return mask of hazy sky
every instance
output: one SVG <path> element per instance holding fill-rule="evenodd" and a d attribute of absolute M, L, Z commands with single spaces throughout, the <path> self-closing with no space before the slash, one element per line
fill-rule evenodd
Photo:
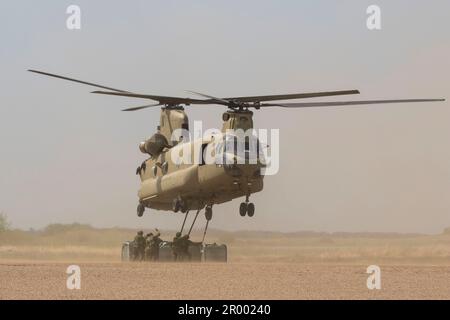
<path fill-rule="evenodd" d="M 352 99 L 423 98 L 450 98 L 450 1 L 440 1 L 317 1 L 98 1 L 1 1 L 0 6 L 0 209 L 7 213 L 14 227 L 41 227 L 49 223 L 81 222 L 101 226 L 112 226 L 177 228 L 182 223 L 183 215 L 157 212 L 138 219 L 135 212 L 139 182 L 134 169 L 145 157 L 138 149 L 138 143 L 153 133 L 159 118 L 159 109 L 128 113 L 118 111 L 123 107 L 145 104 L 141 99 L 92 95 L 90 87 L 27 73 L 25 69 L 36 68 L 138 92 L 186 96 L 185 90 L 195 90 L 218 96 L 250 95 L 350 89 L 360 89 L 362 94 Z M 281 168 L 278 175 L 265 178 L 265 191 L 251 196 L 257 211 L 253 218 L 241 218 L 237 212 L 241 199 L 215 207 L 211 227 L 227 229 L 350 231 L 390 231 L 435 233 L 450 225 L 450 104 L 412 104 L 295 110 L 273 109 L 255 112 L 256 127 L 281 129 Z M 223 107 L 187 106 L 190 121 L 203 120 L 206 127 L 220 127 Z M 366 27 L 366 8 L 377 3 L 382 9 L 382 31 L 369 31 Z M 66 8 L 71 4 L 80 5 L 82 12 L 82 30 L 71 31 L 66 28 Z"/>

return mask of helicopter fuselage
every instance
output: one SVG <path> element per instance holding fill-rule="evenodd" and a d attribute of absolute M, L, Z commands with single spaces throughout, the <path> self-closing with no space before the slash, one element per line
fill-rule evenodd
<path fill-rule="evenodd" d="M 262 164 L 258 161 L 239 163 L 235 161 L 222 161 L 222 163 L 207 163 L 203 157 L 207 148 L 211 149 L 214 157 L 216 152 L 223 152 L 217 150 L 217 143 L 213 137 L 207 140 L 200 139 L 189 142 L 183 142 L 153 158 L 146 160 L 138 170 L 141 181 L 141 186 L 138 194 L 140 203 L 146 207 L 158 210 L 173 210 L 174 201 L 178 200 L 182 202 L 185 210 L 197 209 L 222 203 L 263 190 L 263 176 L 261 172 Z M 190 163 L 179 163 L 173 161 L 175 152 L 179 156 L 180 150 L 191 150 Z M 235 157 L 235 154 L 221 153 L 220 157 Z M 200 150 L 198 157 L 201 161 L 195 161 L 195 150 Z"/>

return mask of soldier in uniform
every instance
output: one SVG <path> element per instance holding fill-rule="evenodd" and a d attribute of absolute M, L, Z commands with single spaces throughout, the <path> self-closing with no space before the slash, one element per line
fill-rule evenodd
<path fill-rule="evenodd" d="M 181 236 L 181 232 L 177 232 L 176 236 L 173 240 L 172 249 L 173 247 L 174 260 L 176 261 L 180 261 L 187 257 L 187 258 L 190 262 L 191 258 L 191 255 L 189 251 L 189 246 L 192 245 L 198 245 L 202 243 L 200 242 L 194 242 L 190 240 L 189 239 L 189 235 L 187 235 Z"/>
<path fill-rule="evenodd" d="M 179 241 L 180 251 L 182 259 L 183 260 L 185 260 L 186 257 L 189 262 L 191 259 L 191 255 L 188 249 L 191 242 L 189 239 L 189 235 L 183 235 L 185 236 L 181 236 L 178 241 Z"/>
<path fill-rule="evenodd" d="M 150 248 L 151 252 L 150 259 L 153 261 L 158 261 L 159 259 L 159 248 L 160 244 L 163 240 L 160 237 L 160 233 L 158 229 L 155 229 L 157 233 L 153 236 L 151 241 L 150 244 Z"/>
<path fill-rule="evenodd" d="M 174 261 L 178 261 L 178 259 L 181 259 L 181 253 L 180 244 L 181 232 L 177 232 L 175 237 L 173 238 L 172 247 L 173 254 L 174 258 Z"/>
<path fill-rule="evenodd" d="M 135 248 L 135 259 L 139 261 L 142 261 L 144 257 L 145 245 L 145 239 L 143 235 L 143 231 L 138 231 L 137 235 L 136 235 L 134 240 Z"/>
<path fill-rule="evenodd" d="M 151 245 L 153 237 L 153 233 L 150 233 L 146 235 L 145 240 L 145 249 L 144 253 L 145 259 L 146 261 L 150 261 L 152 260 L 152 256 Z"/>

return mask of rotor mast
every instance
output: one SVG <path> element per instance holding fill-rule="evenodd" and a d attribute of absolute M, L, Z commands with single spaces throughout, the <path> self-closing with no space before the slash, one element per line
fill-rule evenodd
<path fill-rule="evenodd" d="M 253 112 L 247 109 L 228 109 L 222 116 L 223 123 L 222 127 L 222 131 L 224 134 L 228 130 L 235 130 L 242 129 L 244 132 L 248 130 L 253 128 Z"/>

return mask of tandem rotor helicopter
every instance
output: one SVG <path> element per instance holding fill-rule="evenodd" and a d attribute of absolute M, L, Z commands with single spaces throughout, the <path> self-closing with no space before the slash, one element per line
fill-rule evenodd
<path fill-rule="evenodd" d="M 141 186 L 138 193 L 139 201 L 136 214 L 141 218 L 146 208 L 185 213 L 184 225 L 189 210 L 197 210 L 197 215 L 204 207 L 207 223 L 212 219 L 212 206 L 230 201 L 236 198 L 245 197 L 245 201 L 239 205 L 239 215 L 252 217 L 255 212 L 255 205 L 249 201 L 250 195 L 263 190 L 263 164 L 257 151 L 257 161 L 236 161 L 236 138 L 226 133 L 233 129 L 246 131 L 253 128 L 253 113 L 250 109 L 260 110 L 272 107 L 293 108 L 343 106 L 379 104 L 446 101 L 443 99 L 414 99 L 314 102 L 281 103 L 274 101 L 359 94 L 359 90 L 353 90 L 275 95 L 250 96 L 219 98 L 196 92 L 190 92 L 204 99 L 185 98 L 136 93 L 36 70 L 27 70 L 35 73 L 88 85 L 105 90 L 91 92 L 97 94 L 148 99 L 158 103 L 124 109 L 123 111 L 134 111 L 152 107 L 161 107 L 160 122 L 155 134 L 139 145 L 140 151 L 150 157 L 135 170 L 141 181 Z M 173 140 L 173 133 L 180 129 L 189 130 L 189 122 L 184 107 L 191 105 L 220 105 L 228 108 L 222 115 L 222 141 L 214 141 L 214 137 L 199 139 L 191 141 Z M 212 143 L 216 145 L 215 150 L 223 156 L 234 160 L 218 164 L 210 164 L 201 159 L 197 164 L 178 164 L 170 161 L 175 146 L 182 144 L 192 149 L 199 148 L 202 152 Z M 249 144 L 245 142 L 244 151 L 248 152 Z M 231 144 L 230 148 L 223 147 Z M 258 143 L 258 150 L 262 148 Z"/>

